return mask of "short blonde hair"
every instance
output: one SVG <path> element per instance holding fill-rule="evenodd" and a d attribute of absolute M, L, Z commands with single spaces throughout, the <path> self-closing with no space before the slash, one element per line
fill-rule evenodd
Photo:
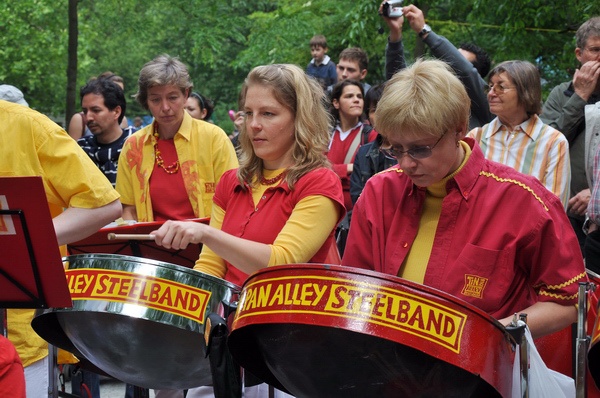
<path fill-rule="evenodd" d="M 275 64 L 255 67 L 248 75 L 242 88 L 241 97 L 245 99 L 249 86 L 256 85 L 270 87 L 276 100 L 283 106 L 289 109 L 294 116 L 294 128 L 295 142 L 292 154 L 295 164 L 288 169 L 286 180 L 291 189 L 301 176 L 314 169 L 329 165 L 326 155 L 331 127 L 331 119 L 325 107 L 325 93 L 316 80 L 307 76 L 302 69 L 297 66 L 289 64 Z M 241 183 L 254 184 L 262 175 L 263 161 L 254 153 L 251 141 L 246 132 L 245 122 L 241 129 L 239 138 L 241 149 L 239 155 L 240 165 L 237 175 Z"/>
<path fill-rule="evenodd" d="M 387 137 L 408 132 L 420 132 L 439 137 L 449 130 L 466 131 L 470 113 L 470 101 L 464 86 L 446 63 L 436 60 L 418 60 L 411 66 L 402 70 L 392 77 L 387 83 L 376 110 L 377 126 L 378 132 Z"/>

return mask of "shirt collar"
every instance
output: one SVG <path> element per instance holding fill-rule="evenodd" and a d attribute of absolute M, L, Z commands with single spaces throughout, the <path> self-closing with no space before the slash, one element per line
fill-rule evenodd
<path fill-rule="evenodd" d="M 331 58 L 327 55 L 325 55 L 322 62 L 318 65 L 326 65 L 330 62 Z M 312 58 L 310 62 L 311 64 L 316 65 L 314 58 Z"/>
<path fill-rule="evenodd" d="M 348 131 L 346 133 L 350 134 L 352 132 L 359 127 L 363 125 L 362 121 L 358 120 L 360 121 L 353 127 Z M 341 125 L 337 124 L 334 130 L 338 131 L 341 135 L 342 134 L 346 132 L 342 131 L 340 126 Z"/>
<path fill-rule="evenodd" d="M 529 118 L 525 121 L 517 126 L 514 131 L 517 132 L 521 132 L 527 135 L 531 140 L 535 140 L 539 132 L 533 128 L 537 122 L 539 118 L 538 116 L 534 114 Z M 506 130 L 506 128 L 500 121 L 497 116 L 491 123 L 490 129 L 488 131 L 485 138 L 489 138 L 499 132 Z"/>
<path fill-rule="evenodd" d="M 471 152 L 465 164 L 449 182 L 450 183 L 454 182 L 463 198 L 467 200 L 473 188 L 479 177 L 480 173 L 484 166 L 485 162 L 485 158 L 477 142 L 472 138 L 467 137 L 462 140 L 467 144 L 471 151 Z"/>
<path fill-rule="evenodd" d="M 178 130 L 175 135 L 174 139 L 179 135 L 183 137 L 187 141 L 189 141 L 191 137 L 192 125 L 194 120 L 187 111 L 184 111 L 184 114 L 182 122 Z M 153 123 L 143 128 L 142 130 L 149 128 L 151 133 L 147 136 L 146 140 L 150 140 L 150 137 L 153 137 L 153 133 L 155 130 L 155 126 L 156 120 L 154 120 Z"/>

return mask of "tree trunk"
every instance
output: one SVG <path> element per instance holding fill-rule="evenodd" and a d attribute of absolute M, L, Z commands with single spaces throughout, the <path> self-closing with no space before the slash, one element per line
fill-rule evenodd
<path fill-rule="evenodd" d="M 77 6 L 78 0 L 69 0 L 68 11 L 68 62 L 66 71 L 67 75 L 66 105 L 65 118 L 65 129 L 68 129 L 68 124 L 73 114 L 76 113 L 76 104 L 77 64 L 78 38 L 78 23 Z"/>

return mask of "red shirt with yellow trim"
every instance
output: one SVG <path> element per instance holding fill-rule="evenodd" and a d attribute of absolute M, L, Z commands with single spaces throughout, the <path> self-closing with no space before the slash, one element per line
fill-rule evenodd
<path fill-rule="evenodd" d="M 465 138 L 473 152 L 463 168 L 448 181 L 433 245 L 424 278 L 424 284 L 452 294 L 480 308 L 499 320 L 540 301 L 551 301 L 562 305 L 577 304 L 578 282 L 587 280 L 577 239 L 565 213 L 562 203 L 536 179 L 518 172 L 510 167 L 485 159 L 479 146 L 471 138 Z M 370 178 L 354 208 L 351 226 L 342 264 L 397 275 L 416 237 L 427 189 L 416 187 L 397 165 Z"/>
<path fill-rule="evenodd" d="M 231 170 L 224 173 L 217 186 L 214 198 L 214 203 L 225 211 L 225 215 L 221 229 L 226 232 L 235 236 L 266 244 L 272 244 L 290 217 L 297 203 L 304 198 L 311 196 L 324 196 L 343 206 L 343 195 L 339 179 L 332 170 L 325 168 L 320 168 L 311 171 L 302 176 L 295 184 L 292 191 L 284 180 L 279 185 L 267 189 L 258 204 L 254 204 L 250 187 L 244 191 L 236 175 L 236 170 Z M 240 286 L 247 279 L 248 275 L 226 262 L 226 271 L 224 279 Z M 322 246 L 309 261 L 319 263 L 324 262 L 331 245 L 335 245 L 334 236 L 334 227 Z M 345 215 L 341 212 L 340 219 Z M 302 241 L 302 236 L 297 238 Z"/>

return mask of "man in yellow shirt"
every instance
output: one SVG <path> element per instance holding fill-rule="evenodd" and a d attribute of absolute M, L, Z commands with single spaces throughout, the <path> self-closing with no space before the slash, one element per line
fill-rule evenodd
<path fill-rule="evenodd" d="M 54 227 L 59 245 L 63 245 L 85 238 L 121 215 L 121 206 L 118 194 L 102 173 L 76 143 L 62 128 L 45 116 L 24 106 L 0 100 L 0 177 L 13 176 L 42 176 L 46 195 L 53 218 Z M 27 385 L 27 397 L 46 397 L 48 393 L 48 352 L 47 343 L 38 336 L 30 326 L 34 310 L 9 310 L 7 323 L 9 339 L 16 347 L 25 369 L 25 377 Z"/>

